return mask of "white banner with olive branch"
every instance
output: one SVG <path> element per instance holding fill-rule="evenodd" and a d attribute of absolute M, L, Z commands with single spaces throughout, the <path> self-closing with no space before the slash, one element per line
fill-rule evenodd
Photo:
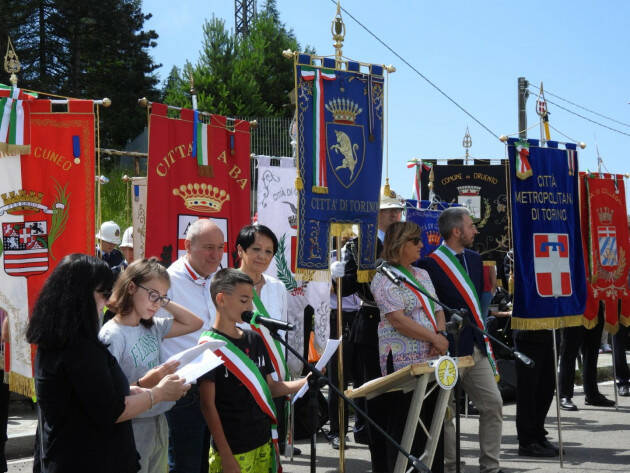
<path fill-rule="evenodd" d="M 267 272 L 283 282 L 289 294 L 288 301 L 288 321 L 296 326 L 295 330 L 289 333 L 289 344 L 303 354 L 307 341 L 304 337 L 304 317 L 313 317 L 316 349 L 321 352 L 325 346 L 329 331 L 330 295 L 330 282 L 309 282 L 296 280 L 294 276 L 295 254 L 297 231 L 297 192 L 295 188 L 297 174 L 294 158 L 273 158 L 262 156 L 255 156 L 258 170 L 257 193 L 257 222 L 269 227 L 279 239 L 279 249 Z M 301 373 L 302 365 L 290 354 L 286 361 L 293 376 Z"/>

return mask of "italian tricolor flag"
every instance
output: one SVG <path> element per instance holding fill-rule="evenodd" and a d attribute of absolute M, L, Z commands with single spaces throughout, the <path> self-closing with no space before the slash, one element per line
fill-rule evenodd
<path fill-rule="evenodd" d="M 207 166 L 209 163 L 208 126 L 199 119 L 199 111 L 194 111 L 194 123 L 193 130 L 194 134 L 193 139 L 193 157 L 196 157 L 199 166 Z"/>
<path fill-rule="evenodd" d="M 516 153 L 516 176 L 521 179 L 526 179 L 531 176 L 532 176 L 533 172 L 531 166 L 529 162 L 529 143 L 525 141 L 519 141 L 515 143 Z"/>
<path fill-rule="evenodd" d="M 29 102 L 34 96 L 23 92 L 18 88 L 5 86 L 0 83 L 0 152 L 11 155 L 26 154 L 30 153 Z"/>
<path fill-rule="evenodd" d="M 331 81 L 337 79 L 333 70 L 305 67 L 301 67 L 301 76 L 303 80 L 314 82 L 313 91 L 313 180 L 312 184 L 314 193 L 327 193 L 326 150 L 326 133 L 324 115 L 324 81 Z"/>

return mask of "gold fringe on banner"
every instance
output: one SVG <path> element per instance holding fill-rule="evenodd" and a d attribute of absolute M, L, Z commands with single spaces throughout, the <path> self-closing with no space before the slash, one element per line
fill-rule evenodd
<path fill-rule="evenodd" d="M 328 194 L 328 189 L 327 187 L 319 186 L 312 186 L 312 192 L 318 194 Z"/>
<path fill-rule="evenodd" d="M 613 325 L 608 322 L 605 322 L 604 326 L 604 330 L 608 332 L 610 335 L 614 335 L 618 332 L 619 328 L 619 324 L 618 323 Z"/>
<path fill-rule="evenodd" d="M 511 328 L 519 330 L 535 330 L 554 329 L 578 326 L 582 325 L 584 320 L 583 315 L 571 315 L 559 317 L 537 318 L 533 319 L 529 318 L 512 317 L 511 322 Z"/>
<path fill-rule="evenodd" d="M 330 234 L 335 237 L 341 237 L 344 232 L 352 232 L 353 228 L 352 229 L 353 224 L 345 222 L 331 222 L 330 225 Z"/>
<path fill-rule="evenodd" d="M 329 270 L 312 270 L 301 268 L 296 268 L 295 276 L 296 280 L 306 281 L 325 282 L 330 281 L 331 276 Z"/>
<path fill-rule="evenodd" d="M 622 314 L 619 316 L 619 320 L 622 325 L 626 327 L 630 326 L 630 316 L 627 316 Z"/>
<path fill-rule="evenodd" d="M 595 318 L 591 320 L 584 318 L 583 322 L 583 326 L 587 329 L 590 330 L 596 327 L 598 323 L 598 317 L 595 317 Z"/>
<path fill-rule="evenodd" d="M 17 393 L 30 398 L 35 398 L 34 378 L 28 378 L 20 374 L 13 372 L 9 372 L 9 390 L 13 392 Z"/>
<path fill-rule="evenodd" d="M 376 270 L 358 270 L 357 273 L 357 282 L 362 283 L 370 283 L 372 280 L 376 272 Z"/>

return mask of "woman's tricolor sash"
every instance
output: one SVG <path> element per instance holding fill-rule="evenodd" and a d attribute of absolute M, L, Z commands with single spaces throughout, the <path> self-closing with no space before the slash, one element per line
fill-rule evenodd
<path fill-rule="evenodd" d="M 271 318 L 263 303 L 255 289 L 254 288 L 253 302 L 256 309 L 250 323 L 251 329 L 259 334 L 262 338 L 266 347 L 279 380 L 283 381 L 288 379 L 288 370 L 285 357 L 283 353 L 281 344 L 271 336 L 270 331 L 265 327 L 260 325 L 256 322 L 256 318 L 259 314 L 264 317 Z"/>
<path fill-rule="evenodd" d="M 276 453 L 275 463 L 273 471 L 281 472 L 278 442 L 277 423 L 277 419 L 275 407 L 271 393 L 267 382 L 256 365 L 245 353 L 226 337 L 212 330 L 202 333 L 198 343 L 204 343 L 211 339 L 224 341 L 227 344 L 213 351 L 215 354 L 222 359 L 226 367 L 248 390 L 261 410 L 270 418 L 272 423 L 271 430 L 272 439 Z"/>
<path fill-rule="evenodd" d="M 430 255 L 441 268 L 465 301 L 470 310 L 477 325 L 480 329 L 485 330 L 485 326 L 481 317 L 480 303 L 477 292 L 468 274 L 452 251 L 443 244 Z M 493 351 L 488 337 L 484 335 L 483 337 L 490 365 L 496 378 L 498 378 L 498 372 Z"/>
<path fill-rule="evenodd" d="M 424 311 L 437 334 L 438 331 L 435 313 L 435 303 L 425 295 L 428 292 L 409 270 L 401 265 L 397 265 L 392 267 L 393 271 L 404 277 L 402 281 L 406 288 L 410 290 L 418 299 L 422 306 Z M 410 283 L 405 279 L 409 279 L 413 284 Z"/>

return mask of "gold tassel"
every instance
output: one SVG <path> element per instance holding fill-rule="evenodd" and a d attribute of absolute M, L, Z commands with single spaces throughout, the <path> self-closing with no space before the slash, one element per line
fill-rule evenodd
<path fill-rule="evenodd" d="M 508 293 L 512 295 L 513 293 L 514 295 L 514 278 L 512 273 L 511 272 L 508 281 Z"/>
<path fill-rule="evenodd" d="M 303 182 L 299 174 L 298 174 L 295 181 L 295 186 L 296 190 L 301 191 L 302 191 L 304 187 Z"/>
<path fill-rule="evenodd" d="M 312 188 L 312 192 L 318 194 L 328 194 L 328 189 L 327 187 L 319 186 L 313 186 Z"/>

